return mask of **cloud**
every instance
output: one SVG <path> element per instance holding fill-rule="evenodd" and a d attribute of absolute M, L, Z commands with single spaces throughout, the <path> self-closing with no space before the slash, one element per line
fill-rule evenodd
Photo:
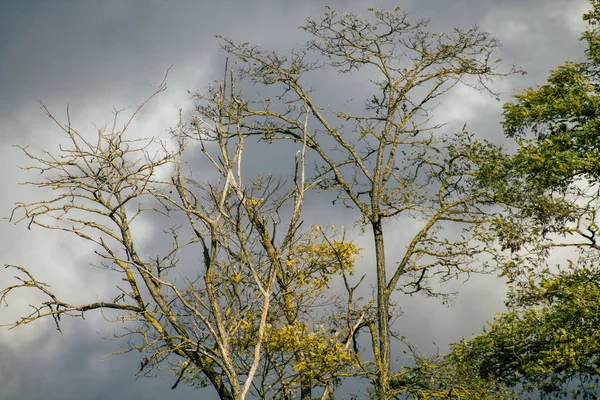
<path fill-rule="evenodd" d="M 5 162 L 0 184 L 5 191 L 0 201 L 4 216 L 9 214 L 14 202 L 35 199 L 39 192 L 16 184 L 32 176 L 15 168 L 26 160 L 8 144 L 31 144 L 33 151 L 58 149 L 59 131 L 39 110 L 38 100 L 63 117 L 68 103 L 75 126 L 93 135 L 93 123 L 110 125 L 112 105 L 118 108 L 138 104 L 153 90 L 171 64 L 167 90 L 144 109 L 131 132 L 138 137 L 161 136 L 169 141 L 167 129 L 176 124 L 178 109 L 191 112 L 191 103 L 187 91 L 203 90 L 210 81 L 221 77 L 225 54 L 219 48 L 215 33 L 284 51 L 307 40 L 296 28 L 308 15 L 318 18 L 324 3 L 315 0 L 298 2 L 246 1 L 199 2 L 190 0 L 171 2 L 158 0 L 90 2 L 67 0 L 52 2 L 38 0 L 5 5 L 0 16 L 0 35 L 11 40 L 0 41 L 0 155 Z M 0 330 L 0 397 L 7 400 L 44 398 L 48 400 L 79 399 L 185 399 L 198 394 L 185 387 L 170 392 L 171 379 L 169 372 L 155 380 L 132 380 L 139 360 L 137 355 L 112 357 L 100 364 L 101 355 L 115 350 L 118 343 L 99 339 L 111 333 L 111 326 L 98 315 L 90 315 L 85 321 L 75 320 L 67 323 L 64 336 L 56 333 L 51 320 L 9 331 Z M 576 40 L 582 27 L 580 17 L 588 1 L 536 0 L 489 0 L 485 1 L 407 0 L 398 4 L 417 17 L 431 17 L 433 30 L 445 30 L 455 26 L 467 27 L 476 22 L 501 40 L 504 46 L 501 55 L 507 65 L 523 65 L 530 75 L 507 78 L 497 84 L 506 99 L 515 87 L 530 86 L 545 80 L 547 71 L 555 64 L 582 54 L 583 45 Z M 91 248 L 67 236 L 5 224 L 0 232 L 1 261 L 26 265 L 71 299 L 101 298 L 114 285 L 113 276 L 106 278 L 105 272 L 89 266 Z M 477 331 L 502 306 L 503 286 L 496 280 L 485 276 L 463 286 L 460 280 L 451 285 L 462 291 L 453 309 L 419 297 L 403 298 L 401 305 L 407 314 L 401 325 L 425 347 Z M 440 117 L 457 125 L 467 122 L 471 132 L 501 141 L 499 104 L 492 98 L 462 88 L 444 99 L 438 110 Z M 342 84 L 340 76 L 318 77 L 309 82 L 321 91 L 324 104 L 339 105 L 367 87 L 368 73 L 352 75 L 355 85 Z M 342 223 L 351 229 L 354 212 L 329 208 L 330 198 L 318 196 L 307 201 L 308 220 Z M 292 149 L 276 152 L 248 154 L 248 174 L 264 168 L 281 173 L 292 167 Z M 26 296 L 13 300 L 18 309 L 0 307 L 0 322 L 11 321 L 36 298 Z M 159 227 L 155 221 L 143 220 L 138 227 L 148 248 L 157 244 Z M 364 2 L 338 0 L 327 3 L 341 12 L 354 10 L 366 15 Z M 400 224 L 389 224 L 390 238 L 401 251 L 404 238 Z M 379 0 L 368 3 L 371 7 L 394 8 L 398 1 Z M 353 232 L 362 247 L 371 246 L 369 237 Z M 0 271 L 0 283 L 10 282 L 12 274 Z M 362 98 L 350 106 L 361 108 Z"/>

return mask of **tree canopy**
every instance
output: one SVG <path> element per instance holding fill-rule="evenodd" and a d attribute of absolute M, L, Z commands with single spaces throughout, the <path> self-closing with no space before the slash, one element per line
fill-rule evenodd
<path fill-rule="evenodd" d="M 497 316 L 482 333 L 455 345 L 454 353 L 476 367 L 481 377 L 492 377 L 526 392 L 540 391 L 560 399 L 569 394 L 577 398 L 598 398 L 597 383 L 600 371 L 598 363 L 598 296 L 599 280 L 597 231 L 599 203 L 598 178 L 600 159 L 598 135 L 600 106 L 600 96 L 598 76 L 600 31 L 597 26 L 600 10 L 600 2 L 591 0 L 591 10 L 582 17 L 589 25 L 581 38 L 587 45 L 585 61 L 569 60 L 551 70 L 546 84 L 518 91 L 513 101 L 504 105 L 504 131 L 507 136 L 516 139 L 519 146 L 517 153 L 504 159 L 493 178 L 513 182 L 505 187 L 494 186 L 498 199 L 510 207 L 511 212 L 502 224 L 501 236 L 512 253 L 502 261 L 503 271 L 511 284 L 507 303 L 508 311 Z M 558 265 L 551 262 L 558 257 Z"/>

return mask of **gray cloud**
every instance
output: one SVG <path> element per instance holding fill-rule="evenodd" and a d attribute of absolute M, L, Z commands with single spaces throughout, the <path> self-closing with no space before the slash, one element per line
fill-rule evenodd
<path fill-rule="evenodd" d="M 26 160 L 9 144 L 31 144 L 34 149 L 57 149 L 58 131 L 39 110 L 39 100 L 61 115 L 69 102 L 74 124 L 92 132 L 91 121 L 101 124 L 111 122 L 110 108 L 138 104 L 153 90 L 151 85 L 159 83 L 168 67 L 173 65 L 168 78 L 169 89 L 143 112 L 136 127 L 141 137 L 162 134 L 176 122 L 178 108 L 191 109 L 187 91 L 203 90 L 210 81 L 220 77 L 225 56 L 213 35 L 218 34 L 284 51 L 307 40 L 296 28 L 308 16 L 319 17 L 323 2 L 315 1 L 290 2 L 265 0 L 212 1 L 120 0 L 97 2 L 66 0 L 50 2 L 42 0 L 2 4 L 0 11 L 0 151 L 4 164 L 1 186 L 6 191 L 0 199 L 2 214 L 8 215 L 14 202 L 33 198 L 36 192 L 16 184 L 27 176 L 15 168 Z M 10 331 L 0 330 L 0 398 L 8 400 L 43 399 L 185 399 L 196 394 L 185 386 L 171 392 L 173 380 L 167 371 L 157 379 L 132 379 L 140 359 L 134 354 L 112 357 L 99 364 L 101 356 L 117 349 L 117 343 L 100 339 L 112 330 L 99 316 L 89 316 L 86 321 L 74 320 L 66 323 L 64 336 L 56 332 L 50 320 Z M 565 59 L 582 55 L 583 45 L 576 40 L 583 27 L 580 17 L 588 1 L 540 0 L 446 0 L 399 1 L 376 0 L 368 2 L 371 7 L 393 8 L 399 5 L 416 17 L 431 17 L 433 29 L 445 30 L 453 26 L 467 27 L 475 23 L 499 38 L 504 45 L 501 56 L 507 65 L 520 65 L 530 74 L 512 77 L 496 84 L 504 92 L 503 101 L 518 87 L 531 86 L 544 81 L 548 70 Z M 96 298 L 112 287 L 101 271 L 87 266 L 89 252 L 63 235 L 45 233 L 5 224 L 0 232 L 0 252 L 3 262 L 27 264 L 70 299 Z M 448 287 L 462 291 L 452 309 L 419 297 L 403 298 L 401 305 L 406 314 L 398 326 L 426 349 L 433 340 L 442 345 L 478 330 L 502 305 L 505 287 L 492 277 L 477 277 L 464 286 L 460 280 Z M 501 102 L 467 91 L 460 91 L 446 98 L 439 115 L 461 125 L 466 119 L 470 130 L 497 142 L 503 141 L 499 126 Z M 324 198 L 313 198 L 308 219 L 348 222 L 354 213 L 326 208 Z M 337 85 L 338 90 L 324 90 L 323 102 L 340 105 L 366 84 L 359 73 L 355 87 Z M 36 298 L 22 297 L 10 304 L 18 309 L 0 307 L 0 322 L 10 322 Z M 365 2 L 336 0 L 327 3 L 334 9 L 366 14 Z M 269 158 L 274 170 L 291 166 L 291 160 L 285 151 Z M 403 245 L 401 232 L 391 223 L 388 240 L 400 249 Z M 337 78 L 333 76 L 314 79 L 314 87 L 322 89 Z M 1 271 L 0 287 L 10 281 L 11 274 Z M 369 236 L 357 237 L 363 247 L 371 246 Z M 88 288 L 84 293 L 75 293 L 71 287 Z M 258 154 L 248 156 L 260 160 L 266 159 Z M 147 245 L 155 243 L 149 234 Z M 258 163 L 248 164 L 258 170 Z"/>

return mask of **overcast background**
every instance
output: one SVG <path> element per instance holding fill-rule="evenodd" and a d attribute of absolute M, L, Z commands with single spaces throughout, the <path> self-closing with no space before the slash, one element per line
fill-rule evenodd
<path fill-rule="evenodd" d="M 47 0 L 11 2 L 0 0 L 0 156 L 2 161 L 0 214 L 8 216 L 15 202 L 33 199 L 32 189 L 17 184 L 28 176 L 16 168 L 26 160 L 11 144 L 31 144 L 34 149 L 57 150 L 57 130 L 39 109 L 39 101 L 61 116 L 69 103 L 73 122 L 81 130 L 93 130 L 92 121 L 99 125 L 110 124 L 112 106 L 119 108 L 138 104 L 150 93 L 171 65 L 167 90 L 146 108 L 135 127 L 141 137 L 163 134 L 177 122 L 177 109 L 190 110 L 191 102 L 187 91 L 203 90 L 210 81 L 220 77 L 225 56 L 213 35 L 217 34 L 267 47 L 285 50 L 306 40 L 304 33 L 296 29 L 308 15 L 317 19 L 326 4 L 340 12 L 366 13 L 366 7 L 394 9 L 397 5 L 417 17 L 431 17 L 433 30 L 444 31 L 454 26 L 467 27 L 476 23 L 497 37 L 504 46 L 501 55 L 507 67 L 513 64 L 523 67 L 529 75 L 511 77 L 497 84 L 505 101 L 514 89 L 543 82 L 550 67 L 583 53 L 583 44 L 577 40 L 582 29 L 581 14 L 588 8 L 586 0 L 479 0 L 319 1 L 315 0 L 275 1 L 264 0 L 214 1 L 118 0 L 112 1 Z M 99 315 L 91 315 L 85 320 L 66 321 L 62 336 L 48 320 L 9 331 L 0 327 L 0 400 L 44 399 L 55 400 L 186 399 L 208 395 L 182 386 L 171 392 L 174 379 L 167 371 L 157 379 L 133 378 L 139 362 L 138 354 L 110 357 L 101 363 L 102 356 L 118 349 L 118 342 L 101 339 L 110 336 L 111 328 Z M 90 249 L 70 237 L 3 222 L 0 231 L 0 262 L 25 265 L 69 299 L 97 299 L 108 288 L 101 271 L 87 267 Z M 452 308 L 416 297 L 402 301 L 405 316 L 398 326 L 424 349 L 430 349 L 433 341 L 443 346 L 476 332 L 501 309 L 505 288 L 499 280 L 479 277 L 460 287 L 461 294 Z M 471 131 L 499 143 L 502 139 L 499 124 L 501 102 L 466 90 L 458 90 L 437 110 L 439 119 L 457 123 L 468 122 Z M 11 308 L 0 308 L 0 323 L 10 323 L 36 299 L 23 292 L 10 303 Z M 388 242 L 401 242 L 403 230 L 389 228 Z M 344 91 L 328 93 L 328 102 L 344 103 Z M 11 282 L 11 274 L 0 271 L 0 288 Z M 147 240 L 153 240 L 150 229 Z M 73 288 L 85 288 L 74 293 Z"/>

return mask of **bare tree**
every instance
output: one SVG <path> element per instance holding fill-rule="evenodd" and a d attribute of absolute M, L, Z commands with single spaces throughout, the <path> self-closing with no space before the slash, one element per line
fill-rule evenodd
<path fill-rule="evenodd" d="M 401 395 L 406 387 L 390 387 L 393 373 L 391 361 L 392 292 L 421 293 L 433 296 L 442 295 L 434 283 L 484 268 L 476 256 L 489 250 L 483 234 L 492 218 L 486 206 L 493 199 L 476 183 L 480 160 L 499 151 L 484 141 L 475 138 L 464 128 L 456 135 L 445 135 L 438 131 L 445 125 L 433 121 L 433 112 L 443 95 L 460 85 L 496 95 L 489 84 L 492 78 L 514 73 L 515 69 L 503 72 L 498 69 L 500 60 L 493 55 L 499 46 L 496 40 L 476 27 L 440 34 L 427 31 L 428 20 L 410 21 L 406 14 L 397 9 L 392 12 L 371 10 L 372 18 L 364 19 L 352 14 L 338 15 L 329 8 L 319 21 L 309 20 L 301 28 L 312 36 L 305 47 L 294 50 L 287 56 L 246 43 L 238 44 L 229 39 L 222 39 L 223 49 L 240 60 L 239 79 L 277 92 L 276 101 L 243 97 L 239 90 L 232 104 L 218 103 L 212 94 L 198 94 L 198 113 L 205 118 L 235 120 L 243 136 L 255 136 L 267 142 L 286 140 L 304 144 L 319 160 L 308 181 L 320 190 L 336 193 L 338 204 L 357 209 L 359 224 L 370 229 L 374 239 L 377 315 L 371 326 L 374 360 L 361 365 L 375 384 L 378 399 L 387 399 Z M 345 75 L 363 69 L 371 73 L 374 93 L 356 93 L 365 99 L 364 111 L 358 114 L 320 104 L 316 94 L 306 85 L 304 75 L 328 68 Z M 403 256 L 392 264 L 385 260 L 384 237 L 384 220 L 402 217 L 412 219 L 421 226 L 407 245 Z M 312 117 L 311 129 L 305 122 L 306 109 Z"/>
<path fill-rule="evenodd" d="M 10 326 L 15 327 L 51 316 L 60 330 L 61 317 L 82 316 L 88 311 L 105 309 L 118 311 L 117 321 L 123 321 L 125 351 L 137 350 L 144 355 L 138 373 L 154 373 L 163 362 L 169 362 L 177 375 L 176 387 L 181 381 L 198 386 L 212 386 L 222 399 L 244 399 L 250 394 L 261 397 L 281 396 L 291 398 L 298 385 L 292 381 L 294 376 L 313 367 L 323 352 L 330 352 L 335 362 L 322 364 L 322 371 L 311 376 L 310 387 L 323 386 L 327 392 L 338 372 L 352 367 L 355 357 L 348 346 L 359 323 L 349 324 L 343 335 L 332 335 L 322 328 L 308 325 L 302 315 L 323 296 L 322 291 L 334 274 L 350 272 L 358 249 L 339 234 L 328 234 L 317 228 L 302 228 L 302 208 L 305 192 L 311 188 L 305 181 L 306 142 L 300 141 L 293 183 L 288 189 L 274 177 L 244 178 L 242 159 L 245 137 L 235 117 L 210 119 L 197 118 L 194 131 L 184 127 L 180 110 L 179 123 L 173 133 L 174 147 L 155 139 L 135 139 L 128 130 L 134 118 L 147 102 L 167 88 L 164 81 L 120 128 L 118 110 L 109 133 L 99 128 L 93 141 L 71 126 L 68 110 L 66 123 L 62 123 L 44 106 L 43 111 L 61 128 L 67 142 L 56 154 L 45 150 L 41 156 L 25 147 L 20 148 L 35 164 L 24 169 L 41 172 L 46 179 L 26 183 L 49 191 L 49 197 L 30 203 L 17 203 L 10 220 L 46 229 L 63 231 L 93 244 L 101 265 L 107 272 L 119 275 L 127 286 L 116 286 L 120 293 L 110 299 L 82 304 L 73 304 L 58 297 L 49 285 L 36 279 L 27 267 L 15 265 L 5 265 L 17 271 L 17 283 L 0 290 L 0 301 L 5 302 L 13 292 L 30 287 L 46 295 L 48 299 Z M 135 232 L 135 223 L 144 217 L 168 224 L 166 232 L 172 243 L 164 252 L 151 253 L 141 247 Z M 227 70 L 215 95 L 216 107 L 235 113 L 235 87 L 228 86 Z M 201 181 L 188 171 L 188 160 L 199 155 L 207 161 L 218 178 Z M 179 260 L 187 254 L 200 256 L 200 265 L 186 265 Z M 301 345 L 288 341 L 285 332 L 296 334 Z M 189 146 L 191 137 L 200 143 L 199 150 L 193 152 Z M 308 352 L 305 342 L 322 351 Z M 290 213 L 281 211 L 289 204 Z"/>
<path fill-rule="evenodd" d="M 444 124 L 435 122 L 432 113 L 444 95 L 461 84 L 495 95 L 489 80 L 517 71 L 500 71 L 494 54 L 499 43 L 477 27 L 440 34 L 427 31 L 427 20 L 410 21 L 399 9 L 389 12 L 373 10 L 369 19 L 327 10 L 319 21 L 308 20 L 302 28 L 312 36 L 305 47 L 287 56 L 223 38 L 223 47 L 240 61 L 237 78 L 226 64 L 224 79 L 197 97 L 197 112 L 188 126 L 180 115 L 171 146 L 155 139 L 132 139 L 127 131 L 141 107 L 119 129 L 117 111 L 110 133 L 99 129 L 93 141 L 71 127 L 69 116 L 64 124 L 43 108 L 64 133 L 70 145 L 40 155 L 21 147 L 45 180 L 29 183 L 49 191 L 50 197 L 35 202 L 17 204 L 11 220 L 50 230 L 61 230 L 94 244 L 103 267 L 126 281 L 118 296 L 94 303 L 73 304 L 58 298 L 53 290 L 23 266 L 7 265 L 17 271 L 17 283 L 0 291 L 3 302 L 16 290 L 33 287 L 49 298 L 12 327 L 52 316 L 60 329 L 60 319 L 98 309 L 114 309 L 124 323 L 127 350 L 137 350 L 145 354 L 139 373 L 153 373 L 164 362 L 171 362 L 179 383 L 214 387 L 221 399 L 268 398 L 331 398 L 336 385 L 345 375 L 370 378 L 378 399 L 400 398 L 426 392 L 410 383 L 429 379 L 406 380 L 417 369 L 393 371 L 391 343 L 397 332 L 394 292 L 448 298 L 437 284 L 462 275 L 486 270 L 481 255 L 491 251 L 489 225 L 494 223 L 493 196 L 480 186 L 481 163 L 499 156 L 500 150 L 462 129 L 451 135 L 441 133 Z M 351 277 L 359 249 L 339 230 L 303 226 L 303 205 L 306 192 L 313 189 L 335 194 L 334 206 L 354 208 L 358 224 L 373 235 L 375 299 L 361 303 L 354 294 L 362 279 Z M 357 112 L 322 105 L 305 81 L 305 73 L 329 69 L 343 75 L 362 70 L 371 73 L 374 90 L 363 95 L 364 110 Z M 289 183 L 270 175 L 247 177 L 242 163 L 245 145 L 288 141 L 297 147 L 294 172 Z M 410 219 L 418 228 L 394 264 L 385 259 L 385 220 Z M 135 221 L 144 218 L 166 222 L 171 245 L 166 251 L 144 249 L 135 235 Z M 245 98 L 238 87 L 246 80 L 277 93 L 274 98 Z M 215 179 L 209 179 L 188 167 L 196 156 L 207 162 Z M 362 354 L 356 342 L 362 328 L 370 333 L 371 350 Z M 345 292 L 336 298 L 327 289 L 335 277 Z M 180 262 L 188 254 L 202 254 L 199 267 Z M 317 160 L 313 168 L 306 165 L 308 155 Z M 166 89 L 164 81 L 150 98 Z M 446 389 L 433 385 L 437 394 Z"/>

